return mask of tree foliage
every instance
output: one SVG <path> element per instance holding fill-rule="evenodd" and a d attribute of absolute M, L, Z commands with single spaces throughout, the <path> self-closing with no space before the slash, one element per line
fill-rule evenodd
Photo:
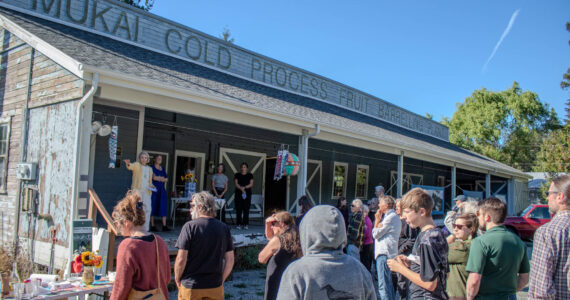
<path fill-rule="evenodd" d="M 568 150 L 570 147 L 570 99 L 568 99 L 566 103 L 566 118 L 565 126 L 553 131 L 547 136 L 543 140 L 539 154 L 537 158 L 537 163 L 535 167 L 535 171 L 545 172 L 549 173 L 551 177 L 558 173 L 563 172 L 570 173 L 570 153 Z M 565 90 L 570 89 L 570 67 L 567 72 L 563 75 L 563 79 L 560 84 L 561 88 Z M 570 22 L 566 22 L 566 29 L 570 32 Z"/>
<path fill-rule="evenodd" d="M 148 11 L 152 8 L 154 4 L 154 0 L 119 0 L 119 1 L 136 7 L 142 9 L 146 11 Z"/>
<path fill-rule="evenodd" d="M 462 103 L 458 104 L 457 109 L 451 119 L 445 118 L 441 122 L 450 128 L 450 142 L 474 151 L 524 171 L 530 171 L 535 164 L 536 157 L 540 149 L 542 137 L 552 130 L 560 127 L 555 111 L 549 108 L 547 104 L 543 104 L 536 93 L 529 91 L 522 91 L 518 83 L 514 82 L 512 86 L 504 91 L 490 91 L 484 88 L 475 91 Z"/>

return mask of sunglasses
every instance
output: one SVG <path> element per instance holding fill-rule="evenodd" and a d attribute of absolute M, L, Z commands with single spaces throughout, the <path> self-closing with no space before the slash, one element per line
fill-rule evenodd
<path fill-rule="evenodd" d="M 547 197 L 552 194 L 555 195 L 561 192 L 557 191 L 546 191 L 545 193 Z"/>
<path fill-rule="evenodd" d="M 458 224 L 452 224 L 453 228 L 457 228 L 457 229 L 461 230 L 465 227 L 466 229 L 467 227 L 466 225 Z"/>

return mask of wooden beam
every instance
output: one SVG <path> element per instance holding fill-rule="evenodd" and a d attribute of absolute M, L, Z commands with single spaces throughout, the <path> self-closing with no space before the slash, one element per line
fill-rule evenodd
<path fill-rule="evenodd" d="M 100 199 L 96 193 L 93 189 L 89 189 L 88 191 L 90 196 L 90 202 L 92 202 L 97 208 L 97 209 L 101 214 L 104 219 L 107 223 L 108 225 L 108 229 L 110 234 L 112 233 L 115 235 L 119 234 L 117 229 L 114 225 L 114 223 L 111 217 L 103 205 Z M 91 209 L 91 205 L 90 205 L 90 211 Z"/>

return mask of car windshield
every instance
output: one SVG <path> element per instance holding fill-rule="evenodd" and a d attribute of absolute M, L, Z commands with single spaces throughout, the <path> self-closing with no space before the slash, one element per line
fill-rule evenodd
<path fill-rule="evenodd" d="M 532 208 L 532 206 L 527 207 L 522 213 L 521 212 L 519 216 L 524 217 Z"/>

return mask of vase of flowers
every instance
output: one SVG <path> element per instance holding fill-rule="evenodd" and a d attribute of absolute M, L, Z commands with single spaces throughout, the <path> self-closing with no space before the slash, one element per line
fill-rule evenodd
<path fill-rule="evenodd" d="M 100 268 L 103 264 L 102 257 L 98 255 L 98 251 L 94 253 L 90 251 L 84 251 L 77 254 L 72 265 L 72 269 L 74 273 L 80 273 L 83 271 L 82 277 L 82 281 L 86 284 L 91 284 L 94 280 L 95 272 L 94 268 Z"/>
<path fill-rule="evenodd" d="M 196 178 L 193 173 L 187 173 L 185 176 L 181 177 L 182 181 L 185 183 L 184 196 L 186 198 L 190 196 L 192 194 L 196 192 L 197 179 Z"/>

